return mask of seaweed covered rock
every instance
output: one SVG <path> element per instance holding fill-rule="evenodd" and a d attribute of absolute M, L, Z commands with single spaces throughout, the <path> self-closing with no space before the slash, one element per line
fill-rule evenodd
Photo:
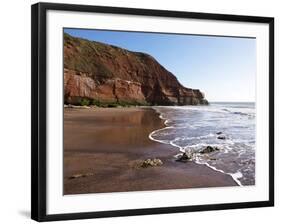
<path fill-rule="evenodd" d="M 147 159 L 141 162 L 141 163 L 140 167 L 144 168 L 151 167 L 159 166 L 163 165 L 163 163 L 160 159 L 154 158 L 156 159 Z"/>

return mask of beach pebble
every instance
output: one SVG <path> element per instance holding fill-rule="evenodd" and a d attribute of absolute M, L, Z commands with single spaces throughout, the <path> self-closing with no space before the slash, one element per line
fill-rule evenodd
<path fill-rule="evenodd" d="M 143 168 L 152 167 L 159 166 L 163 165 L 163 163 L 160 159 L 154 158 L 156 159 L 147 159 L 143 161 L 142 161 L 140 166 Z"/>
<path fill-rule="evenodd" d="M 85 177 L 92 176 L 95 174 L 91 173 L 86 173 L 84 174 L 75 174 L 69 177 L 69 179 L 73 179 Z"/>
<path fill-rule="evenodd" d="M 81 174 L 75 174 L 71 176 L 70 175 L 69 179 L 74 179 L 79 178 L 84 176 Z"/>

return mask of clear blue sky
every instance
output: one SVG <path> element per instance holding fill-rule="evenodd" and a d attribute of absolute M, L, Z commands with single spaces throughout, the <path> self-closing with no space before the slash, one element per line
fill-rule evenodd
<path fill-rule="evenodd" d="M 151 55 L 168 70 L 173 73 L 184 86 L 192 88 L 197 88 L 204 92 L 207 100 L 212 101 L 255 101 L 256 52 L 256 40 L 249 38 L 238 38 L 209 36 L 189 35 L 162 34 L 154 33 L 130 32 L 105 31 L 97 30 L 75 29 L 64 29 L 65 32 L 71 35 L 118 46 L 132 51 L 145 52 Z"/>

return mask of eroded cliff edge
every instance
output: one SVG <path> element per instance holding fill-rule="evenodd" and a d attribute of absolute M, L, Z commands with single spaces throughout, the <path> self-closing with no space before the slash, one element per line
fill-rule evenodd
<path fill-rule="evenodd" d="M 182 86 L 174 75 L 168 71 L 151 56 L 147 54 L 139 52 L 134 52 L 114 46 L 98 42 L 73 37 L 64 33 L 64 100 L 66 104 L 78 104 L 85 99 L 89 102 L 115 103 L 120 104 L 143 105 L 187 105 L 208 104 L 207 100 L 204 98 L 204 94 L 198 89 L 193 89 Z"/>

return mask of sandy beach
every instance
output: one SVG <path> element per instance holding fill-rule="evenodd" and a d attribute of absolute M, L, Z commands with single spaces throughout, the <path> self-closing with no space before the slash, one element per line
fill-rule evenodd
<path fill-rule="evenodd" d="M 228 175 L 215 171 L 204 165 L 200 165 L 193 162 L 182 163 L 176 162 L 174 157 L 178 152 L 176 148 L 160 143 L 152 141 L 148 137 L 151 132 L 164 126 L 163 120 L 160 119 L 158 114 L 153 109 L 133 107 L 135 108 L 103 108 L 75 109 L 65 108 L 64 113 L 64 194 L 102 193 L 109 192 L 143 191 L 156 190 L 206 187 L 237 186 L 236 182 Z M 159 158 L 163 162 L 162 166 L 142 168 L 137 165 L 142 161 L 149 158 Z"/>

